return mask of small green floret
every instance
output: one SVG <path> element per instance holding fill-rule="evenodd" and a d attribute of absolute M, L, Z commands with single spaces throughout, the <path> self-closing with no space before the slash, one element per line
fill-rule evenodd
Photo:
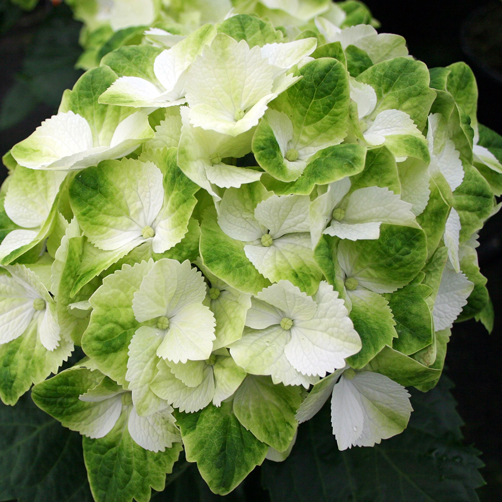
<path fill-rule="evenodd" d="M 264 247 L 268 247 L 272 246 L 273 242 L 273 239 L 270 234 L 264 234 L 261 238 L 261 243 Z"/>
<path fill-rule="evenodd" d="M 286 153 L 285 157 L 288 161 L 293 162 L 297 160 L 298 160 L 299 154 L 299 152 L 295 149 L 289 149 Z"/>
<path fill-rule="evenodd" d="M 351 380 L 356 376 L 356 372 L 351 368 L 348 368 L 343 374 L 343 376 L 349 380 Z"/>
<path fill-rule="evenodd" d="M 41 311 L 45 309 L 46 307 L 46 303 L 42 298 L 38 298 L 33 301 L 33 308 L 37 311 Z"/>
<path fill-rule="evenodd" d="M 221 293 L 221 292 L 218 288 L 214 288 L 214 287 L 210 289 L 209 293 L 209 297 L 213 300 L 217 300 L 219 297 Z"/>
<path fill-rule="evenodd" d="M 335 208 L 333 211 L 332 215 L 333 219 L 337 221 L 341 221 L 344 219 L 345 215 L 345 210 L 341 208 Z"/>
<path fill-rule="evenodd" d="M 155 236 L 155 232 L 153 228 L 149 226 L 147 226 L 143 228 L 142 233 L 143 238 L 147 239 L 152 238 Z"/>
<path fill-rule="evenodd" d="M 285 317 L 281 320 L 280 325 L 282 329 L 287 331 L 291 329 L 293 325 L 293 320 Z"/>
<path fill-rule="evenodd" d="M 345 286 L 347 290 L 352 291 L 356 289 L 358 285 L 358 280 L 353 277 L 349 278 L 345 281 Z"/>
<path fill-rule="evenodd" d="M 245 113 L 242 109 L 237 109 L 234 115 L 234 118 L 236 122 L 241 120 L 244 118 L 245 114 Z"/>
<path fill-rule="evenodd" d="M 161 316 L 163 317 L 159 317 L 157 321 L 157 328 L 161 330 L 166 330 L 168 329 L 170 325 L 170 321 L 169 320 L 166 316 Z"/>

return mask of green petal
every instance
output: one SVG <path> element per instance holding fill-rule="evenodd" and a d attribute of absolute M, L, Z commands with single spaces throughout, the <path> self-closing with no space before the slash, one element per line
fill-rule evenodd
<path fill-rule="evenodd" d="M 136 319 L 132 308 L 134 293 L 138 291 L 144 278 L 153 266 L 153 262 L 143 262 L 132 267 L 126 265 L 119 271 L 105 278 L 102 285 L 91 298 L 90 302 L 93 309 L 89 326 L 82 339 L 82 346 L 86 354 L 91 357 L 101 371 L 122 385 L 127 385 L 126 376 L 129 345 L 134 334 L 140 325 Z"/>
<path fill-rule="evenodd" d="M 73 344 L 62 339 L 56 349 L 49 352 L 41 343 L 37 327 L 37 322 L 32 322 L 24 334 L 11 342 L 0 346 L 0 396 L 6 404 L 14 405 L 22 394 L 29 390 L 32 384 L 36 384 L 44 380 L 52 373 L 56 373 L 59 368 L 67 359 L 73 350 Z"/>
<path fill-rule="evenodd" d="M 207 212 L 202 223 L 201 230 L 200 252 L 204 265 L 216 276 L 228 284 L 241 292 L 255 294 L 262 289 L 271 283 L 263 277 L 247 258 L 244 249 L 245 243 L 230 238 L 223 232 L 216 222 L 216 215 L 212 212 Z"/>
<path fill-rule="evenodd" d="M 260 440 L 279 451 L 284 451 L 288 448 L 296 433 L 298 423 L 295 418 L 295 414 L 301 402 L 300 387 L 285 386 L 281 384 L 275 385 L 269 377 L 248 376 L 236 392 L 233 403 L 233 410 L 240 423 Z"/>
<path fill-rule="evenodd" d="M 220 408 L 210 405 L 203 410 L 192 414 L 177 413 L 177 420 L 181 430 L 186 453 L 186 457 L 189 462 L 196 462 L 201 475 L 214 493 L 221 495 L 226 495 L 239 485 L 242 480 L 253 470 L 256 465 L 261 465 L 268 451 L 268 446 L 260 441 L 242 426 L 233 412 L 231 403 L 223 403 Z"/>
<path fill-rule="evenodd" d="M 376 64 L 358 76 L 357 80 L 372 86 L 377 93 L 378 103 L 372 117 L 383 111 L 391 109 L 405 111 L 422 131 L 425 126 L 430 109 L 436 96 L 435 92 L 429 88 L 430 79 L 428 70 L 424 63 L 408 58 L 399 57 L 394 59 Z"/>
<path fill-rule="evenodd" d="M 352 306 L 350 317 L 354 324 L 354 328 L 361 338 L 362 344 L 362 349 L 356 354 L 347 359 L 348 363 L 355 369 L 359 369 L 363 367 L 377 354 L 387 345 L 392 345 L 394 338 L 398 336 L 395 329 L 396 322 L 386 299 L 376 293 L 362 289 L 351 292 L 348 292 Z"/>
<path fill-rule="evenodd" d="M 128 413 L 123 413 L 112 431 L 106 437 L 99 439 L 84 438 L 83 442 L 84 452 L 84 458 L 87 469 L 92 492 L 96 502 L 106 502 L 110 500 L 131 501 L 133 498 L 139 502 L 149 502 L 151 495 L 151 488 L 157 491 L 163 491 L 165 486 L 166 472 L 170 474 L 182 448 L 180 444 L 176 444 L 170 449 L 157 453 L 146 450 L 139 446 L 132 438 L 128 429 Z"/>

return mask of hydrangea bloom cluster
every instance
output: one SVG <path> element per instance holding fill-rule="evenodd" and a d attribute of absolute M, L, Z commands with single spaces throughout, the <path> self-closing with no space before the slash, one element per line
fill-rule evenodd
<path fill-rule="evenodd" d="M 59 111 L 3 158 L 11 173 L 1 190 L 0 299 L 0 398 L 11 406 L 31 388 L 35 404 L 84 437 L 84 455 L 95 500 L 149 500 L 151 488 L 161 490 L 182 449 L 215 493 L 228 494 L 263 460 L 284 461 L 294 445 L 298 424 L 312 418 L 331 397 L 332 427 L 339 449 L 374 445 L 405 430 L 412 410 L 406 386 L 429 390 L 440 380 L 453 321 L 477 318 L 491 330 L 493 310 L 477 261 L 477 232 L 497 209 L 494 196 L 502 192 L 501 138 L 476 122 L 477 88 L 472 72 L 463 63 L 431 70 L 409 55 L 403 38 L 375 32 L 368 9 L 357 2 L 271 1 L 237 2 L 233 10 L 226 1 L 172 3 L 161 12 L 172 14 L 172 24 L 145 8 L 143 24 L 160 23 L 112 51 L 65 93 Z M 95 22 L 126 23 L 120 14 L 123 1 L 99 2 Z M 57 373 L 76 347 L 84 359 Z"/>

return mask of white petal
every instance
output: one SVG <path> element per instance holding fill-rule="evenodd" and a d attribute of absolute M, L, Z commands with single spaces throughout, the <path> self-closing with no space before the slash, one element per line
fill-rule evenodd
<path fill-rule="evenodd" d="M 345 366 L 345 358 L 358 352 L 361 348 L 361 342 L 358 334 L 354 329 L 343 300 L 338 297 L 338 292 L 334 291 L 332 286 L 322 281 L 314 298 L 318 306 L 317 312 L 312 319 L 307 321 L 295 320 L 291 332 L 291 340 L 285 348 L 286 357 L 296 369 L 304 374 L 323 376 L 327 373 Z"/>
<path fill-rule="evenodd" d="M 399 135 L 406 135 L 421 136 L 420 132 L 415 124 L 408 114 L 399 110 L 385 110 L 377 115 L 374 121 L 363 134 L 366 141 L 371 145 L 376 146 L 384 144 L 386 136 Z"/>
<path fill-rule="evenodd" d="M 339 450 L 343 451 L 355 444 L 362 433 L 364 424 L 364 411 L 360 395 L 351 382 L 342 376 L 339 382 L 335 385 L 333 390 L 331 408 L 333 433 L 336 438 Z"/>
<path fill-rule="evenodd" d="M 204 305 L 195 303 L 191 303 L 178 310 L 174 316 L 170 318 L 170 326 L 161 345 L 159 347 L 157 351 L 158 356 L 176 363 L 180 362 L 184 363 L 188 360 L 205 360 L 209 358 L 212 352 L 213 340 L 215 340 L 215 321 L 213 313 Z"/>
<path fill-rule="evenodd" d="M 327 192 L 319 196 L 311 203 L 309 212 L 310 214 L 310 220 L 312 247 L 316 247 L 324 230 L 331 220 L 333 211 L 339 204 L 350 189 L 351 183 L 350 178 L 345 178 L 337 182 L 333 183 L 328 186 Z"/>
<path fill-rule="evenodd" d="M 459 251 L 459 243 L 461 227 L 461 223 L 460 218 L 457 212 L 454 208 L 451 208 L 450 213 L 446 222 L 444 237 L 444 241 L 447 248 L 450 261 L 455 271 L 458 273 L 460 272 Z"/>
<path fill-rule="evenodd" d="M 270 375 L 275 384 L 282 383 L 285 385 L 301 385 L 308 389 L 310 384 L 315 383 L 317 379 L 303 375 L 293 367 L 284 354 L 284 349 L 291 337 L 290 332 L 284 330 L 278 326 L 272 326 L 262 330 L 246 329 L 242 338 L 230 346 L 230 352 L 236 363 L 248 373 L 258 375 Z"/>
<path fill-rule="evenodd" d="M 128 429 L 132 438 L 138 445 L 147 450 L 155 452 L 163 451 L 172 446 L 173 442 L 178 442 L 180 439 L 175 424 L 175 420 L 172 414 L 172 409 L 170 406 L 147 417 L 140 417 L 134 408 L 131 409 L 128 424 Z"/>
<path fill-rule="evenodd" d="M 259 300 L 255 298 L 252 298 L 252 307 L 248 310 L 245 325 L 254 329 L 264 329 L 273 325 L 279 325 L 284 316 L 284 312 L 264 301 Z"/>
<path fill-rule="evenodd" d="M 47 304 L 45 310 L 39 314 L 38 325 L 40 341 L 45 348 L 50 351 L 54 351 L 59 345 L 61 339 L 60 334 L 60 328 L 57 322 L 55 310 L 55 305 Z"/>
<path fill-rule="evenodd" d="M 35 170 L 19 167 L 10 178 L 7 194 L 4 203 L 5 211 L 11 220 L 22 228 L 40 228 L 45 222 L 49 215 L 58 193 L 60 185 L 66 177 L 66 173 Z"/>
<path fill-rule="evenodd" d="M 121 414 L 122 409 L 122 405 L 121 394 L 94 401 L 82 398 L 86 395 L 79 397 L 82 401 L 95 403 L 92 410 L 85 418 L 85 422 L 80 424 L 79 423 L 78 431 L 85 436 L 95 439 L 101 438 L 107 435 L 114 427 Z"/>
<path fill-rule="evenodd" d="M 314 300 L 288 281 L 283 280 L 265 289 L 258 293 L 257 297 L 261 300 L 275 307 L 284 313 L 284 316 L 293 320 L 311 320 L 317 310 L 317 305 Z"/>
<path fill-rule="evenodd" d="M 171 372 L 171 373 L 187 387 L 196 387 L 202 384 L 207 366 L 206 362 L 202 361 L 188 361 L 185 363 L 174 363 L 165 361 Z"/>
<path fill-rule="evenodd" d="M 486 148 L 482 146 L 475 144 L 473 148 L 473 152 L 476 159 L 483 163 L 491 169 L 499 173 L 502 173 L 502 165 L 498 160 L 493 153 L 492 153 Z"/>
<path fill-rule="evenodd" d="M 201 304 L 206 294 L 206 287 L 201 274 L 191 267 L 190 263 L 186 261 L 181 264 L 177 260 L 164 259 L 155 263 L 151 270 L 143 280 L 139 290 L 135 293 L 133 301 L 133 310 L 138 321 L 143 322 L 161 316 L 172 316 L 189 304 Z"/>
<path fill-rule="evenodd" d="M 463 306 L 467 305 L 467 300 L 472 291 L 474 286 L 463 273 L 456 273 L 448 260 L 443 273 L 439 289 L 434 306 L 433 315 L 435 330 L 438 331 L 452 327 L 453 323 L 461 312 Z"/>
<path fill-rule="evenodd" d="M 313 387 L 299 408 L 295 416 L 295 417 L 300 424 L 309 420 L 319 412 L 332 394 L 333 388 L 344 369 L 341 369 L 321 380 Z"/>
<path fill-rule="evenodd" d="M 25 332 L 32 320 L 35 313 L 33 306 L 33 298 L 27 295 L 25 288 L 12 278 L 2 274 L 0 277 L 0 344 L 5 344 L 19 337 Z"/>
<path fill-rule="evenodd" d="M 274 240 L 286 234 L 292 233 L 309 232 L 310 228 L 309 214 L 310 196 L 301 196 L 295 195 L 279 196 L 275 195 L 258 204 L 255 211 L 255 216 L 258 222 L 270 230 L 270 234 Z"/>
<path fill-rule="evenodd" d="M 93 147 L 93 138 L 91 129 L 86 119 L 70 111 L 65 113 L 60 113 L 43 122 L 30 137 L 17 145 L 12 150 L 12 154 L 19 164 L 25 167 L 36 169 L 47 167 L 60 159 L 84 152 Z"/>
<path fill-rule="evenodd" d="M 387 188 L 375 187 L 367 187 L 354 191 L 349 198 L 347 207 L 345 211 L 344 223 L 383 222 L 383 223 L 399 225 L 416 225 L 414 214 L 411 211 L 412 205 L 401 200 L 399 196 L 395 194 Z"/>
<path fill-rule="evenodd" d="M 174 376 L 166 362 L 162 361 L 159 365 L 159 374 L 152 386 L 153 391 L 182 412 L 192 413 L 206 407 L 213 399 L 215 392 L 215 385 L 213 371 L 213 367 L 204 363 L 203 377 L 202 381 L 199 385 L 192 387 L 186 385 Z"/>
<path fill-rule="evenodd" d="M 350 380 L 343 376 L 333 389 L 332 412 L 332 419 L 333 429 L 340 451 L 355 445 L 360 446 L 373 446 L 380 443 L 382 439 L 387 439 L 402 432 L 406 428 L 412 409 L 409 398 L 409 394 L 405 388 L 383 375 L 376 373 L 363 371 L 357 374 Z M 361 412 L 363 419 L 361 424 Z"/>
<path fill-rule="evenodd" d="M 135 26 L 150 25 L 154 22 L 156 15 L 154 0 L 142 0 L 141 4 L 138 4 L 136 0 L 121 0 L 112 2 L 111 10 L 109 20 L 113 30 L 116 31 Z"/>
<path fill-rule="evenodd" d="M 206 168 L 206 176 L 211 183 L 222 188 L 240 187 L 244 184 L 252 183 L 259 180 L 263 173 L 259 171 L 229 165 L 222 163 L 214 164 L 210 167 Z"/>
<path fill-rule="evenodd" d="M 380 228 L 381 224 L 380 222 L 356 223 L 351 224 L 332 220 L 331 225 L 325 229 L 323 233 L 331 236 L 354 241 L 359 240 L 371 240 L 378 239 L 380 235 Z"/>
<path fill-rule="evenodd" d="M 459 152 L 455 148 L 453 141 L 447 139 L 443 150 L 434 158 L 432 160 L 431 164 L 435 164 L 446 179 L 452 191 L 454 191 L 462 183 L 464 176 L 463 166 L 461 161 Z"/>
<path fill-rule="evenodd" d="M 266 116 L 281 150 L 282 155 L 285 156 L 288 150 L 288 144 L 293 138 L 293 124 L 286 114 L 273 109 L 268 109 L 266 115 Z"/>
<path fill-rule="evenodd" d="M 413 159 L 409 158 L 406 162 L 400 163 L 398 166 L 400 182 L 401 182 L 401 199 L 412 204 L 412 211 L 415 216 L 422 214 L 428 203 L 431 191 L 429 186 L 430 180 L 429 168 L 427 164 L 417 159 Z"/>
<path fill-rule="evenodd" d="M 22 247 L 31 243 L 38 235 L 38 231 L 28 230 L 13 230 L 6 236 L 0 245 L 0 259 L 1 259 L 7 256 L 12 252 Z"/>
<path fill-rule="evenodd" d="M 149 125 L 147 113 L 140 111 L 127 117 L 119 123 L 112 137 L 109 147 L 115 149 L 119 147 L 126 149 L 121 153 L 117 150 L 116 156 L 110 157 L 108 152 L 106 158 L 116 158 L 124 156 L 135 150 L 139 145 L 141 140 L 153 136 L 153 132 Z M 131 141 L 134 142 L 132 146 L 128 145 Z"/>
<path fill-rule="evenodd" d="M 226 113 L 232 118 L 237 110 L 245 111 L 271 92 L 273 81 L 273 67 L 263 58 L 259 47 L 250 48 L 244 40 L 237 42 L 230 37 L 220 34 L 204 52 L 204 56 L 197 59 L 191 67 L 189 83 L 187 87 L 187 97 L 191 107 L 202 104 L 207 104 L 218 110 Z"/>
<path fill-rule="evenodd" d="M 156 101 L 162 94 L 160 90 L 152 83 L 144 79 L 137 77 L 124 76 L 116 80 L 99 98 L 99 102 L 109 104 L 124 106 L 147 107 L 155 106 Z"/>
<path fill-rule="evenodd" d="M 256 220 L 254 213 L 257 196 L 264 196 L 268 194 L 263 188 L 261 191 L 255 190 L 250 191 L 230 189 L 225 191 L 220 204 L 219 210 L 218 223 L 221 228 L 226 234 L 234 239 L 246 242 L 252 242 L 260 238 L 266 231 L 264 227 Z"/>
<path fill-rule="evenodd" d="M 309 56 L 316 49 L 317 41 L 315 38 L 308 38 L 286 43 L 275 43 L 265 44 L 261 49 L 262 56 L 267 59 L 271 65 L 284 69 L 288 69 L 301 61 L 305 57 Z"/>
<path fill-rule="evenodd" d="M 371 113 L 375 108 L 377 104 L 377 96 L 373 87 L 367 84 L 361 83 L 351 77 L 350 82 L 350 96 L 352 100 L 356 102 L 358 109 L 358 116 L 360 120 Z"/>

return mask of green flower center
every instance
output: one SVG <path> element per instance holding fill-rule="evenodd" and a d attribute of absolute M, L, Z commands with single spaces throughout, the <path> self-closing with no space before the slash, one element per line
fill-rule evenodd
<path fill-rule="evenodd" d="M 149 226 L 147 226 L 143 228 L 142 233 L 143 238 L 147 239 L 152 238 L 155 236 L 155 232 L 153 228 Z"/>
<path fill-rule="evenodd" d="M 241 109 L 239 109 L 235 111 L 234 117 L 235 121 L 239 121 L 243 119 L 245 115 L 245 112 Z"/>
<path fill-rule="evenodd" d="M 298 160 L 299 154 L 299 152 L 295 149 L 289 149 L 286 153 L 285 157 L 288 161 L 293 162 L 297 160 Z"/>
<path fill-rule="evenodd" d="M 46 307 L 46 302 L 42 298 L 38 298 L 33 301 L 33 308 L 37 311 L 41 311 L 45 309 Z"/>
<path fill-rule="evenodd" d="M 345 215 L 345 210 L 341 208 L 336 208 L 333 210 L 332 217 L 333 219 L 337 221 L 341 221 L 344 219 Z"/>
<path fill-rule="evenodd" d="M 270 234 L 264 234 L 261 238 L 261 244 L 265 247 L 269 247 L 273 244 L 273 240 Z"/>
<path fill-rule="evenodd" d="M 221 293 L 221 291 L 217 288 L 212 287 L 209 291 L 209 297 L 213 300 L 217 300 L 219 297 Z"/>
<path fill-rule="evenodd" d="M 207 364 L 213 367 L 217 360 L 217 358 L 213 353 L 207 361 Z"/>
<path fill-rule="evenodd" d="M 282 329 L 287 331 L 291 329 L 293 326 L 293 320 L 285 317 L 281 320 L 280 325 Z"/>
<path fill-rule="evenodd" d="M 355 290 L 358 286 L 358 280 L 352 276 L 345 281 L 345 286 L 347 290 L 351 291 Z"/>
<path fill-rule="evenodd" d="M 349 380 L 351 380 L 356 376 L 356 372 L 351 368 L 348 368 L 343 374 L 343 376 Z"/>
<path fill-rule="evenodd" d="M 222 158 L 219 156 L 215 156 L 211 158 L 211 161 L 213 165 L 220 164 L 222 162 Z"/>
<path fill-rule="evenodd" d="M 157 328 L 161 330 L 166 330 L 168 329 L 170 325 L 170 321 L 169 320 L 166 316 L 161 316 L 163 317 L 159 317 L 157 321 Z"/>

